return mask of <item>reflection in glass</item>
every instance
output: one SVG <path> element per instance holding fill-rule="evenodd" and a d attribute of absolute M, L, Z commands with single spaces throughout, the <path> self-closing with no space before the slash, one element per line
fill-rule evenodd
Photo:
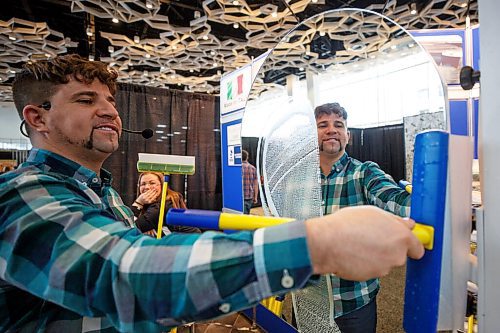
<path fill-rule="evenodd" d="M 400 126 L 405 147 L 398 147 L 405 161 L 400 167 L 406 170 L 407 180 L 411 172 L 414 135 L 422 130 L 432 128 L 446 128 L 446 114 L 447 106 L 443 84 L 431 58 L 411 36 L 394 22 L 374 12 L 355 9 L 344 9 L 327 12 L 308 19 L 287 35 L 273 50 L 264 63 L 253 85 L 243 119 L 242 136 L 258 138 L 258 171 L 264 180 L 260 194 L 266 214 L 304 218 L 321 215 L 321 192 L 319 178 L 319 155 L 313 108 L 325 103 L 338 102 L 346 109 L 349 115 L 348 126 L 358 131 L 360 140 L 356 142 L 370 156 L 370 149 L 376 149 L 386 153 L 391 150 L 383 145 L 384 139 L 371 136 L 369 145 L 363 142 L 364 132 L 374 128 L 395 124 Z M 334 319 L 336 306 L 331 293 L 330 279 L 322 279 L 319 284 L 295 294 L 294 305 L 300 331 L 338 332 Z"/>

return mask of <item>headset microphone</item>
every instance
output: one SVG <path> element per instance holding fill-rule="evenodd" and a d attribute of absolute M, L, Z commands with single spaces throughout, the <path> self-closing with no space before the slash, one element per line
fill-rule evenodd
<path fill-rule="evenodd" d="M 152 137 L 153 135 L 153 130 L 149 128 L 147 128 L 141 131 L 136 131 L 123 128 L 122 127 L 122 131 L 129 133 L 136 134 L 141 134 L 143 138 L 148 139 Z"/>

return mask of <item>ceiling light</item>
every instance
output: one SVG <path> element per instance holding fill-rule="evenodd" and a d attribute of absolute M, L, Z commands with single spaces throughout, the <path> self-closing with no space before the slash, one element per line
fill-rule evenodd
<path fill-rule="evenodd" d="M 88 58 L 90 62 L 91 61 L 94 61 L 95 59 L 94 55 L 90 54 Z"/>
<path fill-rule="evenodd" d="M 137 35 L 136 35 L 133 37 L 134 43 L 140 43 L 140 37 Z"/>
<path fill-rule="evenodd" d="M 208 40 L 208 36 L 206 35 L 205 35 L 201 38 L 204 40 Z"/>
<path fill-rule="evenodd" d="M 176 131 L 175 130 L 173 134 L 178 135 L 182 134 L 181 133 L 181 132 Z"/>
<path fill-rule="evenodd" d="M 304 71 L 304 69 L 305 68 L 301 67 L 300 66 L 299 71 Z"/>
<path fill-rule="evenodd" d="M 189 72 L 192 73 L 195 71 L 192 69 L 190 69 Z"/>
<path fill-rule="evenodd" d="M 319 0 L 313 0 L 310 2 L 315 3 L 319 2 L 317 1 Z"/>
<path fill-rule="evenodd" d="M 276 11 L 273 11 L 271 14 L 272 17 L 275 18 L 276 18 L 278 14 L 277 13 Z"/>
<path fill-rule="evenodd" d="M 239 1 L 237 0 L 235 0 L 231 3 L 235 6 L 238 6 L 239 5 Z"/>
<path fill-rule="evenodd" d="M 162 130 L 156 130 L 155 133 L 159 134 L 163 134 L 165 132 Z"/>
<path fill-rule="evenodd" d="M 87 36 L 91 37 L 93 34 L 92 29 L 89 27 L 87 27 L 86 32 Z"/>
<path fill-rule="evenodd" d="M 187 130 L 189 128 L 187 126 L 183 126 L 181 127 L 183 130 Z"/>
<path fill-rule="evenodd" d="M 146 8 L 151 9 L 153 8 L 153 3 L 152 5 L 151 1 L 146 1 Z"/>
<path fill-rule="evenodd" d="M 319 34 L 321 36 L 325 36 L 326 32 L 325 34 L 325 31 L 320 31 Z"/>
<path fill-rule="evenodd" d="M 171 46 L 173 50 L 177 49 L 177 45 L 173 45 Z"/>
<path fill-rule="evenodd" d="M 163 71 L 167 68 L 165 66 L 161 66 L 160 69 L 162 71 Z"/>
<path fill-rule="evenodd" d="M 210 55 L 214 56 L 216 54 L 214 50 L 211 50 L 210 53 Z"/>
<path fill-rule="evenodd" d="M 158 124 L 157 127 L 161 128 L 165 128 L 168 126 L 164 124 Z"/>
<path fill-rule="evenodd" d="M 200 18 L 201 15 L 199 11 L 194 11 L 194 18 L 196 19 Z"/>
<path fill-rule="evenodd" d="M 149 59 L 151 56 L 148 52 L 147 54 L 146 52 L 145 57 Z"/>
<path fill-rule="evenodd" d="M 218 63 L 217 65 L 217 62 L 214 62 L 213 65 L 213 67 L 217 67 Z"/>
<path fill-rule="evenodd" d="M 18 39 L 14 36 L 10 35 L 8 38 L 13 41 L 17 40 Z"/>
<path fill-rule="evenodd" d="M 239 24 L 236 22 L 233 24 L 233 28 L 238 29 L 239 28 Z"/>
<path fill-rule="evenodd" d="M 416 2 L 415 4 L 414 2 L 410 4 L 410 14 L 412 15 L 416 15 L 417 13 Z"/>
<path fill-rule="evenodd" d="M 149 74 L 147 70 L 144 70 L 143 75 L 144 76 L 148 76 L 148 74 Z"/>
<path fill-rule="evenodd" d="M 175 77 L 175 74 L 173 74 L 169 77 L 172 79 L 176 78 Z"/>
<path fill-rule="evenodd" d="M 113 23 L 117 23 L 120 21 L 115 17 L 113 17 L 112 20 Z"/>
<path fill-rule="evenodd" d="M 108 48 L 108 51 L 110 54 L 114 52 L 114 47 L 110 45 Z"/>

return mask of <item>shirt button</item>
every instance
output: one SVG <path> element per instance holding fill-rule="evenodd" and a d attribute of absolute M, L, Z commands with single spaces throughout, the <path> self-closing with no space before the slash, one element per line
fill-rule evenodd
<path fill-rule="evenodd" d="M 230 311 L 231 307 L 232 306 L 228 303 L 222 303 L 224 304 L 220 305 L 219 310 L 224 313 L 228 313 Z"/>
<path fill-rule="evenodd" d="M 294 278 L 289 275 L 287 270 L 284 270 L 284 275 L 281 280 L 281 284 L 283 287 L 288 289 L 289 288 L 293 287 L 294 283 Z"/>

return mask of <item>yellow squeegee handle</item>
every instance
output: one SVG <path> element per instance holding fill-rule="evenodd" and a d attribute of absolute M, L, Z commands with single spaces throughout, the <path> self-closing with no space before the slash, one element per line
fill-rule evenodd
<path fill-rule="evenodd" d="M 166 198 L 168 190 L 168 185 L 169 175 L 165 175 L 164 182 L 163 181 L 161 200 L 159 215 L 157 235 L 157 239 L 160 239 L 162 236 L 162 230 L 165 212 Z"/>
<path fill-rule="evenodd" d="M 416 223 L 415 226 L 412 231 L 414 235 L 418 238 L 423 245 L 425 249 L 430 250 L 434 249 L 433 248 L 434 232 L 434 228 L 431 226 L 426 225 L 418 223 Z"/>

